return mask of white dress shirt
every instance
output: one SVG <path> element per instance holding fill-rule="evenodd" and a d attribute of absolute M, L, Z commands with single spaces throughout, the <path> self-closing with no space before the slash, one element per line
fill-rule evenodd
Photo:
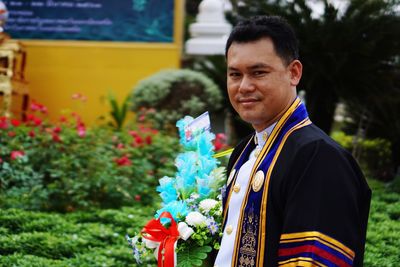
<path fill-rule="evenodd" d="M 257 145 L 255 149 L 250 154 L 249 158 L 241 167 L 238 172 L 237 178 L 235 182 L 236 183 L 232 185 L 233 191 L 228 204 L 229 206 L 226 222 L 221 243 L 221 246 L 216 259 L 214 267 L 230 267 L 231 265 L 237 231 L 240 212 L 244 197 L 249 185 L 251 171 L 258 155 L 276 124 L 275 122 L 274 124 L 260 132 L 256 132 L 255 141 Z"/>

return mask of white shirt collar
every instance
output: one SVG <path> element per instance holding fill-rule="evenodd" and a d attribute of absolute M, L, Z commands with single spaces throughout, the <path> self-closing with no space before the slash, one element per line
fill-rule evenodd
<path fill-rule="evenodd" d="M 274 123 L 260 132 L 256 132 L 255 137 L 255 142 L 258 148 L 259 147 L 263 147 L 274 128 L 276 124 L 276 122 Z"/>

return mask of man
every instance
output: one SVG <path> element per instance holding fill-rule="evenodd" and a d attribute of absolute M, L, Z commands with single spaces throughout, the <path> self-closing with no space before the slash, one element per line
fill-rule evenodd
<path fill-rule="evenodd" d="M 297 42 L 293 30 L 282 18 L 271 16 L 260 16 L 239 23 L 232 31 L 226 45 L 228 95 L 231 103 L 243 120 L 251 124 L 256 132 L 241 142 L 232 153 L 228 167 L 229 175 L 223 201 L 224 205 L 224 230 L 220 248 L 215 263 L 217 267 L 234 266 L 362 266 L 366 231 L 370 201 L 370 190 L 357 164 L 350 155 L 332 140 L 309 120 L 305 107 L 296 95 L 296 89 L 302 74 L 302 65 L 298 58 Z"/>

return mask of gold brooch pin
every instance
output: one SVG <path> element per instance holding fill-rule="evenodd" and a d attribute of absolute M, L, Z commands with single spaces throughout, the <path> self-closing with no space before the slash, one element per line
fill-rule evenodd
<path fill-rule="evenodd" d="M 233 188 L 233 189 L 235 193 L 239 193 L 241 187 L 240 186 L 238 183 L 236 183 Z"/>
<path fill-rule="evenodd" d="M 252 183 L 252 188 L 254 192 L 258 192 L 262 188 L 264 181 L 264 175 L 263 171 L 260 170 L 255 174 L 254 179 Z"/>
<path fill-rule="evenodd" d="M 266 132 L 264 132 L 262 136 L 264 142 L 266 142 L 266 141 L 268 138 L 268 133 Z"/>

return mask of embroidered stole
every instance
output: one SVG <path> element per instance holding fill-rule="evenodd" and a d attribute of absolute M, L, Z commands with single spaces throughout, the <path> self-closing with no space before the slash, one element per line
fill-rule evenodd
<path fill-rule="evenodd" d="M 264 258 L 266 230 L 266 216 L 268 192 L 271 174 L 282 148 L 290 134 L 294 131 L 310 124 L 311 124 L 305 107 L 301 102 L 299 98 L 296 99 L 277 123 L 257 158 L 250 175 L 249 185 L 242 204 L 240 211 L 239 219 L 232 260 L 232 266 L 241 266 L 245 267 L 258 266 L 263 266 Z M 236 179 L 238 171 L 242 165 L 246 162 L 251 152 L 254 148 L 254 135 L 248 142 L 233 166 L 233 167 L 228 179 L 226 191 L 229 194 L 224 198 L 223 225 L 225 225 L 229 202 Z"/>

